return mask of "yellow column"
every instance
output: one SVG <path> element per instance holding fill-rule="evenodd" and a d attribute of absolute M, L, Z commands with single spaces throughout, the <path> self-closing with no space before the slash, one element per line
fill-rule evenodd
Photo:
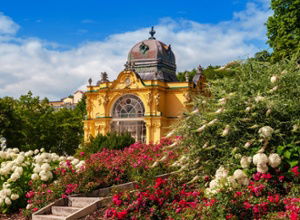
<path fill-rule="evenodd" d="M 146 133 L 146 143 L 149 144 L 151 142 L 153 142 L 152 137 L 152 128 L 151 119 L 149 118 L 147 119 L 145 119 Z"/>

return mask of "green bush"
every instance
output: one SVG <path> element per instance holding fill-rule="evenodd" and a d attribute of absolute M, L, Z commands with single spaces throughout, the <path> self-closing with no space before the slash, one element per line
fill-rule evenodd
<path fill-rule="evenodd" d="M 226 68 L 223 68 L 223 69 L 218 66 L 208 66 L 203 72 L 203 73 L 207 80 L 212 80 L 221 79 L 225 77 L 230 77 L 235 75 L 235 71 L 230 67 L 236 67 L 231 65 L 229 66 L 226 65 Z"/>
<path fill-rule="evenodd" d="M 184 137 L 182 145 L 190 147 L 190 171 L 187 175 L 204 175 L 208 174 L 213 175 L 218 168 L 222 165 L 229 168 L 230 172 L 240 168 L 240 161 L 242 156 L 254 156 L 260 149 L 268 155 L 272 153 L 277 153 L 281 155 L 282 159 L 286 159 L 291 167 L 297 165 L 299 160 L 300 126 L 300 104 L 299 100 L 300 88 L 300 68 L 297 66 L 296 57 L 291 61 L 284 60 L 279 63 L 275 64 L 250 60 L 234 68 L 236 73 L 229 77 L 218 78 L 214 80 L 209 80 L 209 88 L 212 96 L 208 97 L 201 96 L 196 98 L 195 104 L 199 109 L 199 113 L 193 114 L 187 114 L 188 117 L 179 125 L 177 134 Z M 260 129 L 266 126 L 272 128 L 272 136 L 267 140 L 260 136 Z"/>
<path fill-rule="evenodd" d="M 42 147 L 47 151 L 56 153 L 69 155 L 74 154 L 76 149 L 81 142 L 83 137 L 83 120 L 85 112 L 85 101 L 84 99 L 77 105 L 75 109 L 68 109 L 64 108 L 56 110 L 50 105 L 47 99 L 42 100 L 38 97 L 34 97 L 32 93 L 28 91 L 28 94 L 22 96 L 18 99 L 16 99 L 9 97 L 0 98 L 0 133 L 6 140 L 7 148 L 17 148 L 24 151 L 39 149 Z"/>
<path fill-rule="evenodd" d="M 78 148 L 76 155 L 79 156 L 81 152 L 84 152 L 86 157 L 87 156 L 91 154 L 99 152 L 104 148 L 112 150 L 123 150 L 124 148 L 129 146 L 135 142 L 135 138 L 131 137 L 130 133 L 123 133 L 119 134 L 114 132 L 110 133 L 107 133 L 107 135 L 98 134 L 96 137 L 91 137 L 89 142 L 84 144 L 81 148 Z"/>

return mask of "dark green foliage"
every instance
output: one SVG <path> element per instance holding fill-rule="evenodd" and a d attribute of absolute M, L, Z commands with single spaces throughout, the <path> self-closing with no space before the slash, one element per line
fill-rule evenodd
<path fill-rule="evenodd" d="M 86 98 L 85 94 L 82 98 L 77 104 L 74 110 L 76 115 L 81 116 L 79 117 L 85 118 L 83 117 L 87 114 L 86 107 Z"/>
<path fill-rule="evenodd" d="M 186 80 L 186 73 L 188 76 L 189 81 L 193 81 L 192 80 L 196 73 L 196 69 L 191 70 L 193 71 L 189 71 L 179 72 L 177 74 L 177 79 L 181 82 L 185 82 Z"/>
<path fill-rule="evenodd" d="M 31 150 L 43 148 L 47 151 L 54 152 L 60 154 L 73 154 L 82 140 L 83 132 L 83 126 L 82 122 L 85 111 L 82 109 L 84 105 L 84 99 L 81 104 L 73 110 L 71 109 L 62 109 L 56 110 L 49 105 L 49 101 L 47 99 L 41 100 L 37 97 L 33 97 L 31 91 L 26 95 L 22 95 L 19 99 L 15 99 L 7 97 L 0 99 L 0 134 L 6 138 L 7 142 L 7 147 L 12 148 L 18 148 L 21 150 Z"/>
<path fill-rule="evenodd" d="M 283 58 L 290 58 L 292 54 L 299 52 L 300 46 L 300 0 L 271 0 L 271 7 L 275 13 L 268 18 L 267 25 L 268 33 L 267 31 L 268 41 L 269 45 L 273 48 L 274 51 L 272 55 L 272 61 L 278 61 Z"/>
<path fill-rule="evenodd" d="M 289 169 L 299 165 L 300 163 L 300 144 L 299 142 L 297 143 L 293 143 L 285 145 L 278 146 L 277 149 L 278 154 L 282 156 L 283 159 L 284 157 L 284 162 L 287 164 L 283 164 L 283 166 L 287 166 L 286 169 Z"/>
<path fill-rule="evenodd" d="M 200 162 L 192 165 L 193 169 L 197 169 L 197 174 L 204 173 L 214 174 L 215 171 L 221 164 L 233 170 L 239 168 L 240 156 L 252 156 L 266 144 L 265 154 L 278 153 L 282 155 L 286 158 L 290 166 L 295 165 L 295 158 L 300 156 L 298 151 L 300 140 L 300 104 L 299 100 L 300 94 L 300 70 L 295 61 L 296 56 L 290 61 L 283 60 L 279 63 L 273 64 L 266 62 L 258 62 L 254 60 L 249 60 L 235 69 L 236 74 L 231 77 L 226 77 L 209 81 L 212 97 L 199 96 L 195 101 L 195 105 L 199 107 L 200 112 L 196 114 L 187 114 L 187 118 L 179 127 L 179 135 L 184 136 L 183 146 L 190 146 L 191 160 Z M 267 142 L 261 138 L 258 132 L 263 126 L 269 126 L 273 128 L 274 132 L 271 139 Z M 230 127 L 228 135 L 222 135 L 226 126 Z M 200 132 L 196 132 L 196 130 L 205 125 L 206 127 Z M 271 82 L 271 77 L 277 77 L 276 81 Z M 248 147 L 244 147 L 247 142 L 252 144 Z M 215 123 L 211 124 L 208 123 L 216 118 Z"/>
<path fill-rule="evenodd" d="M 208 67 L 203 70 L 203 74 L 207 80 L 210 80 L 221 79 L 225 77 L 229 77 L 234 75 L 235 74 L 235 70 L 234 69 L 240 65 L 238 62 L 233 62 L 226 65 L 226 66 L 222 68 L 219 66 L 213 66 L 209 65 Z M 185 82 L 186 80 L 186 75 L 187 73 L 190 82 L 191 82 L 196 73 L 196 69 L 194 69 L 191 71 L 179 72 L 177 75 L 177 79 L 181 82 Z"/>
<path fill-rule="evenodd" d="M 257 61 L 264 62 L 266 62 L 270 61 L 271 55 L 267 50 L 265 50 L 255 53 L 254 58 L 251 58 Z"/>
<path fill-rule="evenodd" d="M 90 138 L 90 142 L 83 145 L 83 147 L 78 149 L 77 151 L 77 155 L 81 154 L 80 153 L 80 152 L 84 152 L 86 157 L 90 154 L 96 153 L 101 151 L 104 148 L 112 150 L 121 150 L 129 146 L 134 143 L 135 143 L 135 139 L 128 133 L 124 133 L 120 134 L 113 132 L 111 133 L 107 133 L 107 135 L 98 134 L 96 137 L 92 137 Z"/>
<path fill-rule="evenodd" d="M 229 77 L 234 75 L 235 73 L 236 72 L 232 69 L 226 66 L 226 68 L 220 68 L 220 66 L 208 66 L 203 72 L 204 75 L 207 80 L 210 80 L 221 79 L 225 77 Z"/>
<path fill-rule="evenodd" d="M 16 141 L 18 146 L 21 143 L 17 143 L 19 142 L 18 136 L 22 135 L 21 130 L 21 126 L 19 114 L 18 116 L 14 110 L 15 103 L 16 104 L 14 99 L 9 97 L 5 97 L 0 99 L 0 136 L 9 137 L 11 139 L 6 141 L 10 143 L 10 140 L 15 140 L 15 143 Z"/>

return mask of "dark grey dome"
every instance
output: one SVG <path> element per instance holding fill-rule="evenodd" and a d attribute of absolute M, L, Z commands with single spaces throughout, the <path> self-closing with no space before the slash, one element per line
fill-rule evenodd
<path fill-rule="evenodd" d="M 153 36 L 153 29 L 150 33 L 152 36 L 147 40 L 142 41 L 133 46 L 129 53 L 128 58 L 128 64 L 131 65 L 140 76 L 144 80 L 159 80 L 169 82 L 178 81 L 176 77 L 176 67 L 175 56 L 172 50 L 170 45 L 168 46 L 160 41 L 156 40 Z"/>

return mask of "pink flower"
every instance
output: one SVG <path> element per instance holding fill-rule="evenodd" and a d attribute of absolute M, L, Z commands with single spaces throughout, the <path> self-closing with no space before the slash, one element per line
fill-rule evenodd
<path fill-rule="evenodd" d="M 85 154 L 85 152 L 80 152 L 80 156 L 84 156 Z"/>
<path fill-rule="evenodd" d="M 31 191 L 27 192 L 25 196 L 26 198 L 30 198 L 34 197 L 35 193 L 34 191 Z"/>
<path fill-rule="evenodd" d="M 178 208 L 174 211 L 177 213 L 180 213 L 182 209 L 183 208 Z"/>
<path fill-rule="evenodd" d="M 67 194 L 71 194 L 72 193 L 77 189 L 78 185 L 79 184 L 67 184 L 65 192 Z"/>
<path fill-rule="evenodd" d="M 38 210 L 38 208 L 33 208 L 33 212 L 39 211 Z"/>
<path fill-rule="evenodd" d="M 61 198 L 67 198 L 67 195 L 63 194 L 62 193 Z"/>
<path fill-rule="evenodd" d="M 259 181 L 261 178 L 261 176 L 262 174 L 258 172 L 254 174 L 253 173 L 253 178 L 255 181 Z"/>
<path fill-rule="evenodd" d="M 104 216 L 107 218 L 108 218 L 112 217 L 116 215 L 116 210 L 111 208 L 108 208 L 105 212 Z"/>

